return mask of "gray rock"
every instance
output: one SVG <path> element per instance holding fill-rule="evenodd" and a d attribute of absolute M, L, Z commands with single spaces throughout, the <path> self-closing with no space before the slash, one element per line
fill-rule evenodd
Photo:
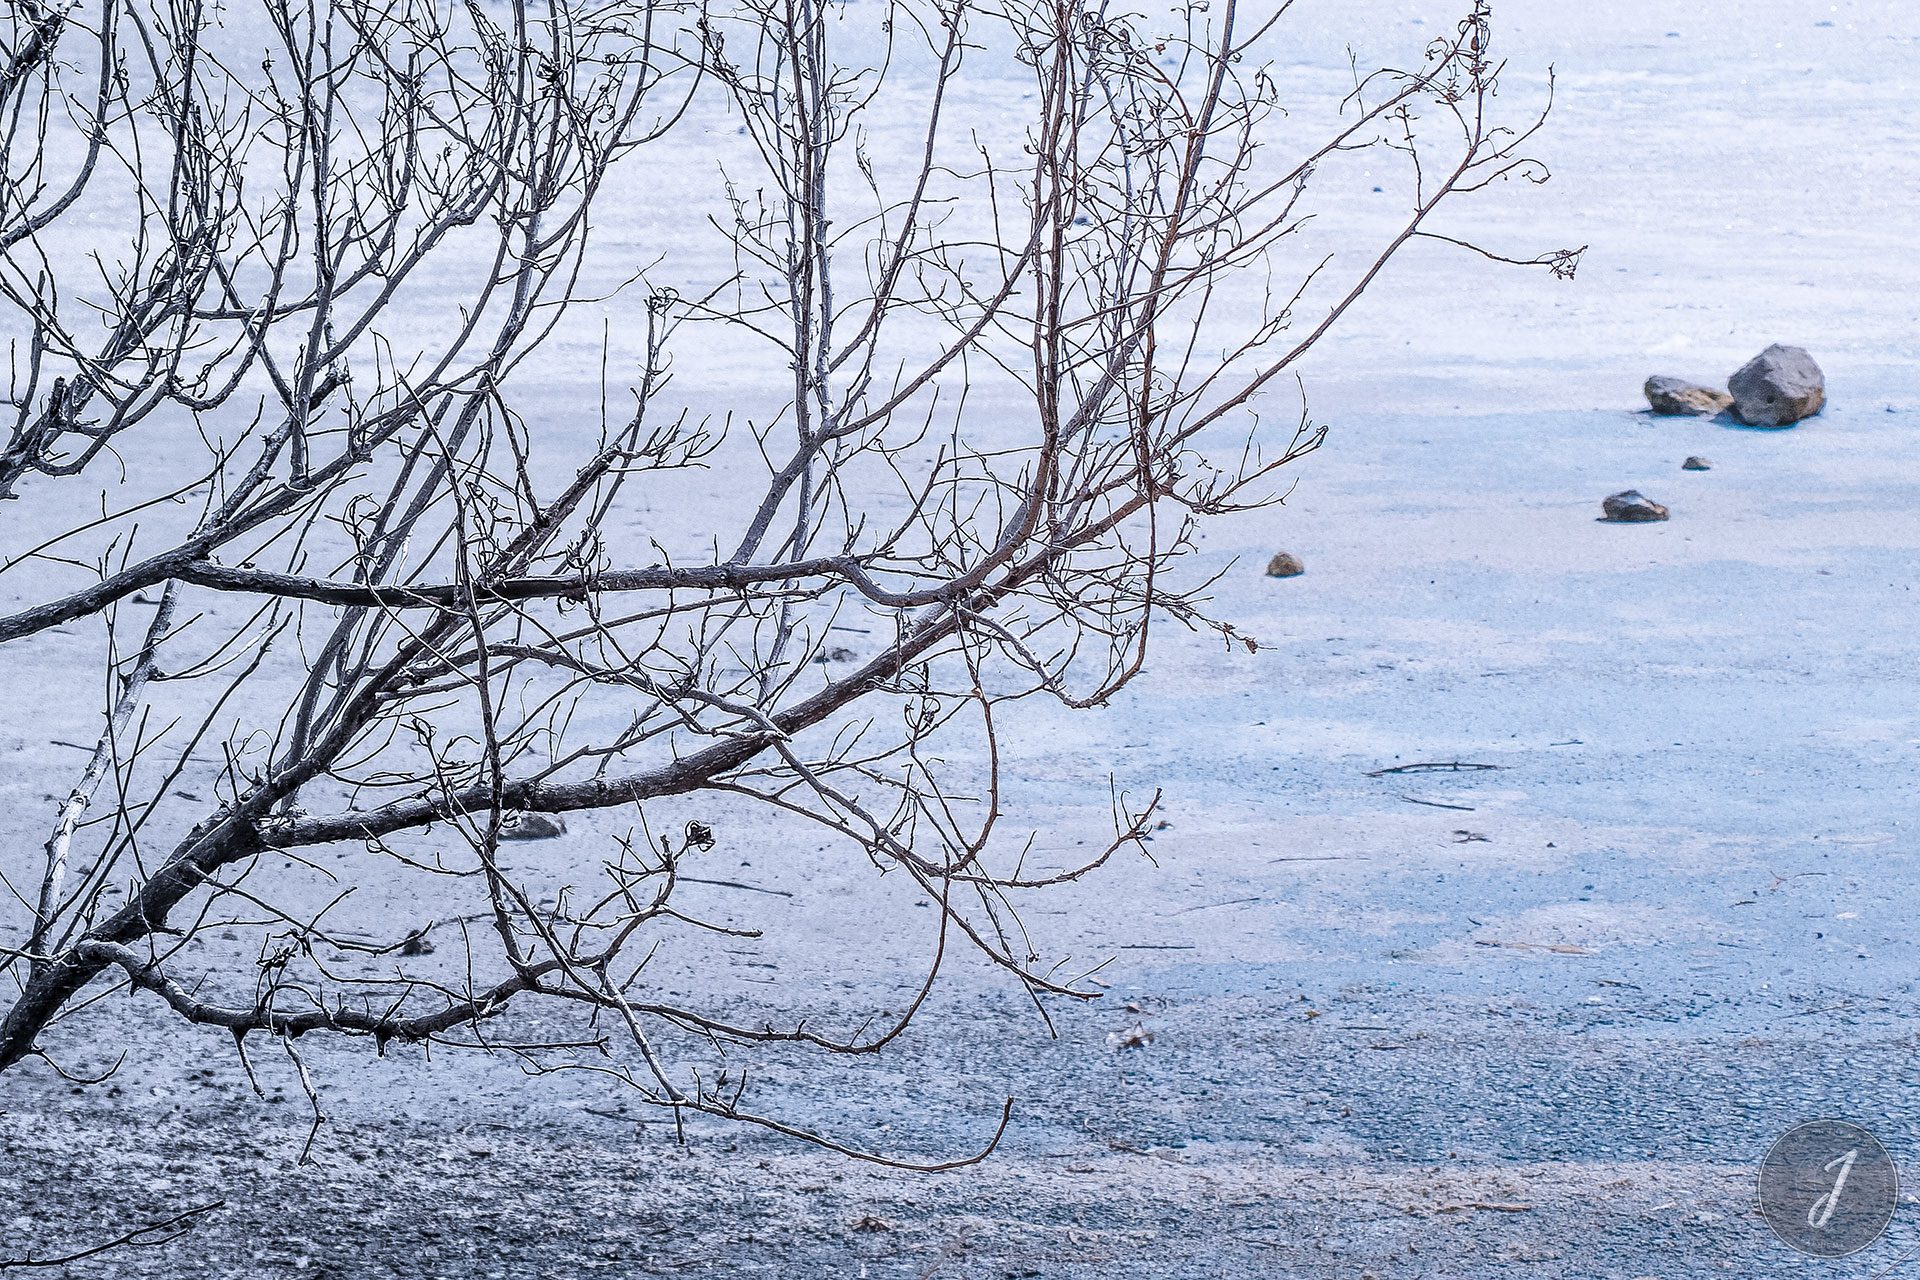
<path fill-rule="evenodd" d="M 1603 501 L 1603 520 L 1611 522 L 1646 522 L 1665 521 L 1670 517 L 1666 507 L 1651 501 L 1634 489 L 1607 496 Z"/>
<path fill-rule="evenodd" d="M 500 838 L 506 840 L 533 840 L 553 838 L 566 834 L 566 826 L 561 816 L 536 813 L 517 813 L 508 816 L 502 827 Z"/>
<path fill-rule="evenodd" d="M 1698 456 L 1688 456 L 1681 465 L 1684 470 L 1697 471 L 1711 470 L 1711 463 L 1706 458 Z"/>
<path fill-rule="evenodd" d="M 1267 567 L 1265 575 L 1278 578 L 1297 576 L 1304 573 L 1304 563 L 1296 556 L 1285 551 L 1274 554 Z"/>
<path fill-rule="evenodd" d="M 1656 375 L 1648 379 L 1644 385 L 1644 392 L 1653 413 L 1661 415 L 1711 415 L 1728 408 L 1734 399 L 1728 394 L 1675 377 Z"/>
<path fill-rule="evenodd" d="M 1733 374 L 1728 383 L 1735 415 L 1750 426 L 1785 427 L 1821 411 L 1825 402 L 1823 372 L 1803 348 L 1773 344 Z"/>

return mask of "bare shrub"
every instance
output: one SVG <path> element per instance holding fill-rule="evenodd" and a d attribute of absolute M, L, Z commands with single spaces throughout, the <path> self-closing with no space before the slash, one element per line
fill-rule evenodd
<path fill-rule="evenodd" d="M 997 716 L 1009 700 L 1043 694 L 1075 709 L 1100 704 L 1140 673 L 1156 621 L 1254 643 L 1206 610 L 1196 522 L 1274 501 L 1277 472 L 1320 442 L 1320 427 L 1265 398 L 1443 203 L 1508 177 L 1545 178 L 1491 111 L 1498 75 L 1484 3 L 1412 67 L 1364 75 L 1305 138 L 1263 53 L 1286 33 L 1286 4 L 1249 24 L 1230 1 L 1153 20 L 1082 2 L 901 0 L 879 22 L 808 0 L 747 0 L 706 10 L 659 0 L 249 0 L 217 14 L 198 0 L 110 0 L 100 12 L 18 0 L 5 69 L 0 293 L 13 346 L 1 643 L 105 655 L 105 727 L 39 851 L 9 851 L 0 965 L 18 989 L 0 1029 L 0 1069 L 43 1052 L 42 1034 L 117 988 L 149 992 L 189 1021 L 294 1046 L 308 1032 L 513 1049 L 534 1065 L 617 1071 L 650 1103 L 799 1131 L 744 1104 L 744 1075 L 699 1076 L 674 1050 L 700 1037 L 736 1056 L 766 1041 L 867 1054 L 898 1036 L 957 949 L 981 954 L 1039 999 L 1096 993 L 1041 958 L 1018 920 L 1028 896 L 1085 874 L 1140 839 L 1155 800 L 1114 794 L 1114 832 L 1081 868 L 1029 875 L 1020 832 L 1002 836 Z M 679 907 L 690 859 L 729 831 L 769 847 L 820 832 L 873 872 L 903 875 L 935 910 L 912 916 L 930 956 L 911 1004 L 868 1026 L 830 1031 L 781 1004 L 747 1017 L 652 982 L 647 958 L 737 932 Z M 1322 166 L 1376 147 L 1403 153 L 1412 205 L 1359 261 L 1289 256 Z M 590 860 L 540 882 L 501 846 L 542 819 L 599 812 Z M 652 203 L 635 249 L 593 256 L 589 211 L 690 175 L 701 198 Z M 766 375 L 681 396 L 673 354 L 745 341 Z M 547 353 L 594 330 L 593 308 L 606 311 L 601 384 L 535 394 Z M 48 700 L 95 697 L 102 671 L 78 663 Z M 690 502 L 693 472 L 722 471 L 725 506 Z M 531 1003 L 580 1016 L 525 1024 L 494 1020 Z M 405 904 L 452 897 L 470 910 L 428 918 Z M 320 874 L 337 882 L 320 908 L 295 908 Z M 1574 253 L 1529 260 L 1570 274 Z M 365 851 L 320 867 L 323 846 Z"/>

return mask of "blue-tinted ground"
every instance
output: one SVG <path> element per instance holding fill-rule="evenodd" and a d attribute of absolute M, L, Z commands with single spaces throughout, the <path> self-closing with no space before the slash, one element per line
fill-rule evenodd
<path fill-rule="evenodd" d="M 1753 1212 L 1757 1161 L 1795 1120 L 1830 1114 L 1868 1125 L 1903 1162 L 1920 1154 L 1915 766 L 1920 747 L 1913 654 L 1920 541 L 1920 417 L 1894 384 L 1837 392 L 1827 415 L 1782 434 L 1622 412 L 1348 419 L 1283 513 L 1215 535 L 1220 605 L 1272 648 L 1251 656 L 1176 637 L 1125 700 L 1074 725 L 1039 709 L 1015 725 L 1009 818 L 1036 829 L 1035 863 L 1062 861 L 1102 829 L 1105 780 L 1167 790 L 1153 866 L 1135 857 L 1032 907 L 1026 921 L 1045 952 L 1107 965 L 1100 1002 L 1052 1010 L 1059 1037 L 994 976 L 962 969 L 892 1051 L 866 1063 L 761 1059 L 754 1087 L 763 1107 L 872 1149 L 950 1155 L 981 1141 L 1008 1095 L 1016 1112 L 1001 1150 L 982 1167 L 935 1176 L 858 1166 L 769 1135 L 700 1123 L 683 1149 L 658 1115 L 637 1131 L 622 1090 L 594 1077 L 525 1078 L 509 1058 L 370 1059 L 361 1045 L 310 1048 L 331 1117 L 315 1168 L 293 1168 L 308 1114 L 283 1060 L 263 1068 L 282 1102 L 253 1099 L 226 1043 L 151 1016 L 114 1083 L 71 1091 L 38 1066 L 8 1076 L 0 1191 L 15 1240 L 84 1245 L 117 1224 L 224 1197 L 208 1227 L 163 1248 L 117 1252 L 76 1274 L 575 1275 L 779 1270 L 799 1275 L 1533 1276 L 1874 1275 L 1920 1243 L 1920 1209 L 1904 1204 L 1885 1240 L 1847 1263 L 1805 1262 L 1776 1245 Z M 856 1017 L 887 1001 L 887 965 L 848 950 L 863 935 L 809 860 L 737 841 L 714 855 L 730 874 L 797 895 L 752 902 L 831 954 L 769 953 L 733 976 Z M 1667 524 L 1596 524 L 1600 496 L 1631 485 L 1673 508 Z M 1306 576 L 1269 581 L 1258 568 L 1282 544 L 1306 559 Z M 1447 760 L 1501 769 L 1368 775 L 1394 765 Z M 1710 456 L 1713 471 L 1681 472 L 1686 454 Z M 726 978 L 686 973 L 728 1001 Z"/>
<path fill-rule="evenodd" d="M 1496 6 L 1515 110 L 1537 104 L 1556 65 L 1555 112 L 1538 145 L 1555 181 L 1501 189 L 1447 227 L 1515 255 L 1590 243 L 1576 283 L 1501 270 L 1448 246 L 1415 246 L 1313 358 L 1307 386 L 1334 432 L 1284 509 L 1209 532 L 1219 610 L 1271 646 L 1257 657 L 1168 632 L 1149 672 L 1106 712 L 1012 723 L 1008 825 L 1037 828 L 1036 858 L 1064 863 L 1105 832 L 1107 780 L 1167 796 L 1154 867 L 1135 859 L 1027 908 L 1038 945 L 1112 984 L 1092 1006 L 1050 1007 L 1059 1037 L 994 976 L 959 971 L 891 1052 L 866 1062 L 763 1061 L 752 1099 L 859 1146 L 943 1157 L 980 1143 L 1011 1095 L 1015 1119 L 987 1164 L 937 1177 L 871 1168 L 741 1128 L 632 1121 L 621 1088 L 595 1076 L 525 1078 L 515 1060 L 305 1045 L 329 1114 L 312 1167 L 294 1167 L 309 1117 L 285 1055 L 254 1047 L 267 1100 L 249 1091 L 229 1042 L 122 1001 L 47 1036 L 64 1066 L 122 1072 L 102 1086 L 67 1085 L 35 1062 L 0 1078 L 0 1256 L 80 1248 L 214 1199 L 226 1202 L 196 1233 L 72 1268 L 86 1276 L 613 1276 L 780 1272 L 795 1276 L 1790 1277 L 1879 1277 L 1920 1243 L 1920 1206 L 1904 1204 L 1884 1241 L 1845 1263 L 1803 1261 L 1776 1245 L 1752 1212 L 1759 1157 L 1791 1122 L 1824 1114 L 1866 1123 L 1904 1163 L 1920 1152 L 1914 1053 L 1920 685 L 1914 663 L 1920 559 L 1920 260 L 1911 251 L 1920 158 L 1904 130 L 1920 35 L 1905 1 L 1512 3 Z M 842 868 L 726 829 L 712 876 L 784 889 L 793 899 L 687 886 L 689 908 L 764 927 L 790 949 L 661 972 L 677 990 L 811 1004 L 844 1027 L 897 1002 L 917 952 L 874 943 Z M 1779 434 L 1629 413 L 1648 373 L 1719 378 L 1773 340 L 1806 344 L 1829 370 L 1831 408 Z M 1388 60 L 1450 27 L 1459 4 L 1301 4 L 1301 65 L 1279 68 L 1291 94 L 1347 91 L 1347 44 Z M 1307 231 L 1309 257 L 1387 225 L 1397 179 L 1373 174 Z M 631 197 L 605 207 L 603 243 L 644 245 L 678 187 L 645 168 Z M 0 779 L 23 851 L 45 838 L 36 805 L 71 779 L 23 765 Z M 598 374 L 586 356 L 524 371 L 563 414 Z M 1596 525 L 1602 496 L 1632 486 L 1673 509 L 1665 525 Z M 593 859 L 604 835 L 589 823 L 528 860 Z M 1477 774 L 1366 775 L 1391 765 L 1451 759 L 1506 766 Z M 28 718 L 0 727 L 25 762 L 57 731 Z M 1281 547 L 1306 560 L 1304 577 L 1270 582 L 1258 570 Z M 689 343 L 682 384 L 725 391 Z M 16 688 L 54 648 L 16 655 Z"/>

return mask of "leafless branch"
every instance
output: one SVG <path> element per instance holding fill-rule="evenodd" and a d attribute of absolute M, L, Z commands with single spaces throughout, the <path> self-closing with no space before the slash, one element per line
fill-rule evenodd
<path fill-rule="evenodd" d="M 879 1053 L 917 1016 L 955 952 L 980 954 L 1035 1004 L 1095 997 L 1022 921 L 1032 900 L 1143 845 L 1161 796 L 1113 781 L 1111 828 L 1075 866 L 1026 868 L 1053 833 L 1010 829 L 1008 702 L 1100 706 L 1135 680 L 1168 622 L 1251 649 L 1192 560 L 1205 522 L 1275 503 L 1326 427 L 1268 397 L 1410 241 L 1428 237 L 1570 275 L 1579 251 L 1503 257 L 1433 223 L 1469 193 L 1546 175 L 1523 149 L 1541 122 L 1501 123 L 1488 5 L 1470 0 L 1456 30 L 1332 102 L 1282 102 L 1287 5 L 1244 27 L 1234 0 L 1157 19 L 1053 0 L 894 0 L 874 15 L 813 0 L 509 0 L 486 6 L 427 0 L 101 0 L 98 14 L 22 0 L 0 63 L 0 335 L 12 354 L 0 451 L 0 644 L 103 720 L 51 825 L 1 859 L 0 969 L 18 988 L 0 1023 L 0 1070 L 47 1051 L 52 1029 L 121 989 L 188 1022 L 279 1041 L 313 1104 L 305 1160 L 325 1119 L 298 1040 L 309 1033 L 514 1051 L 534 1070 L 612 1071 L 654 1105 L 749 1123 L 864 1159 L 937 1170 L 985 1158 L 1004 1132 L 967 1160 L 915 1166 L 743 1105 L 754 1053 Z M 875 896 L 870 925 L 924 956 L 892 1010 L 828 1027 L 781 986 L 764 1007 L 698 983 L 666 989 L 652 960 L 665 951 L 704 971 L 720 947 L 800 945 L 776 914 L 807 894 L 694 871 L 712 848 L 790 850 L 804 838 Z M 1408 162 L 1414 199 L 1364 252 L 1303 255 L 1297 234 L 1357 151 Z M 730 919 L 688 905 L 685 885 L 754 890 Z M 1013 124 L 959 118 L 955 104 L 983 91 L 1020 104 Z M 210 930 L 258 948 L 245 964 L 201 959 Z M 582 1019 L 556 1035 L 510 1022 L 533 1004 Z M 594 235 L 643 202 L 629 241 Z M 897 885 L 921 911 L 882 906 Z"/>

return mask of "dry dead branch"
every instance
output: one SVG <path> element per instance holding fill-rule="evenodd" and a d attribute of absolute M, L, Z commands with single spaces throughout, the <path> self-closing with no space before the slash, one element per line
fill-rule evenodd
<path fill-rule="evenodd" d="M 754 1045 L 870 1054 L 900 1035 L 956 951 L 982 954 L 1036 999 L 1097 996 L 1043 960 L 1019 919 L 1023 900 L 1139 847 L 1157 802 L 1114 789 L 1112 837 L 1080 867 L 1037 878 L 1020 871 L 1025 836 L 1002 833 L 1004 716 L 1021 697 L 1099 706 L 1141 672 L 1155 627 L 1209 628 L 1227 645 L 1255 644 L 1212 612 L 1192 559 L 1200 521 L 1275 502 L 1280 471 L 1319 445 L 1324 429 L 1268 397 L 1395 256 L 1461 194 L 1545 174 L 1522 149 L 1538 121 L 1503 122 L 1485 2 L 1408 67 L 1379 69 L 1313 120 L 1271 69 L 1289 5 L 1246 23 L 1231 0 L 1152 20 L 1076 0 L 897 0 L 879 21 L 812 0 L 484 0 L 85 1 L 69 7 L 21 0 L 0 65 L 0 326 L 13 354 L 0 468 L 0 641 L 20 670 L 55 671 L 49 702 L 103 698 L 101 732 L 47 831 L 5 853 L 0 970 L 15 987 L 0 1026 L 0 1070 L 47 1051 L 49 1029 L 128 989 L 193 1023 L 278 1041 L 305 1080 L 296 1041 L 311 1033 L 511 1050 L 533 1069 L 606 1071 L 673 1116 L 702 1112 L 869 1154 L 742 1106 Z M 721 945 L 779 946 L 780 933 L 699 917 L 682 887 L 781 891 L 688 871 L 716 843 L 776 853 L 814 836 L 930 907 L 871 927 L 916 935 L 928 959 L 909 1004 L 866 1025 L 829 1029 L 784 998 L 763 1009 L 655 982 L 650 957 L 679 953 L 722 972 Z M 1411 203 L 1359 260 L 1293 257 L 1322 173 L 1375 148 L 1407 164 Z M 635 228 L 639 243 L 595 250 L 596 217 L 667 173 L 712 185 Z M 734 342 L 777 375 L 723 389 L 681 383 L 675 359 Z M 599 386 L 541 383 L 548 355 L 598 343 Z M 556 844 L 501 842 L 564 815 L 600 815 Z M 534 1006 L 579 1020 L 555 1034 L 505 1015 Z M 1003 92 L 1012 107 L 997 123 L 955 104 Z M 718 158 L 680 139 L 694 124 L 730 141 Z M 724 479 L 708 507 L 688 498 L 699 475 Z M 79 645 L 104 665 L 62 666 Z"/>

